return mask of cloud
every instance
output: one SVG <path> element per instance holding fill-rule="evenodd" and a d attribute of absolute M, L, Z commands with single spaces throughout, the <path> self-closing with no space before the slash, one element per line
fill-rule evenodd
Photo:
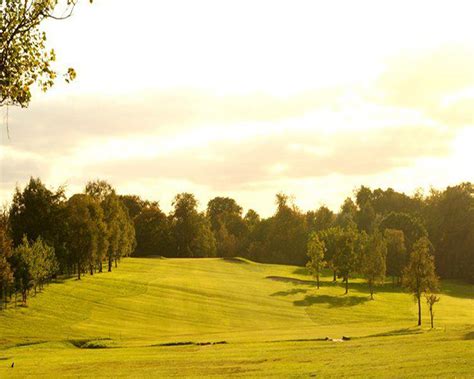
<path fill-rule="evenodd" d="M 408 108 L 421 109 L 428 117 L 439 120 L 450 126 L 474 125 L 474 50 L 472 46 L 451 44 L 442 46 L 436 49 L 409 54 L 405 53 L 391 60 L 385 72 L 380 76 L 375 84 L 375 90 L 379 96 L 378 99 L 387 104 Z"/>
<path fill-rule="evenodd" d="M 109 138 L 149 134 L 172 135 L 178 132 L 204 126 L 218 126 L 222 128 L 229 124 L 240 122 L 273 122 L 289 118 L 299 117 L 313 110 L 323 107 L 333 106 L 342 94 L 341 88 L 330 88 L 326 90 L 311 91 L 288 97 L 281 97 L 260 93 L 244 95 L 221 95 L 189 89 L 185 89 L 156 92 L 143 92 L 126 95 L 106 97 L 94 96 L 88 97 L 52 98 L 33 103 L 30 109 L 10 109 L 9 123 L 11 138 L 6 138 L 6 130 L 2 131 L 2 145 L 15 147 L 22 150 L 39 152 L 45 155 L 60 155 L 71 152 L 77 146 L 98 138 Z"/>
<path fill-rule="evenodd" d="M 186 179 L 198 185 L 205 185 L 214 190 L 245 189 L 257 182 L 272 180 L 289 179 L 314 178 L 335 174 L 348 176 L 363 175 L 371 175 L 389 171 L 395 168 L 410 166 L 417 159 L 423 157 L 440 157 L 450 153 L 450 143 L 454 135 L 449 129 L 426 126 L 403 126 L 397 127 L 348 131 L 344 133 L 321 133 L 305 130 L 295 131 L 289 130 L 276 134 L 259 136 L 237 141 L 228 140 L 214 141 L 203 146 L 180 150 L 162 156 L 111 161 L 86 166 L 85 171 L 94 175 L 107 177 L 120 182 L 155 178 Z"/>

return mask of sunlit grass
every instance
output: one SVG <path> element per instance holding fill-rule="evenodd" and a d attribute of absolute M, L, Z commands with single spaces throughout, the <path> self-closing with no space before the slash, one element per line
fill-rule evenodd
<path fill-rule="evenodd" d="M 381 376 L 472 376 L 474 372 L 474 310 L 473 287 L 460 283 L 444 282 L 440 303 L 435 306 L 435 330 L 428 330 L 429 318 L 424 305 L 423 328 L 416 328 L 416 307 L 411 296 L 387 284 L 376 292 L 374 301 L 370 301 L 367 288 L 363 280 L 353 280 L 348 296 L 340 283 L 334 284 L 330 275 L 324 276 L 321 290 L 316 289 L 311 278 L 300 268 L 289 266 L 265 265 L 244 261 L 213 259 L 133 259 L 125 259 L 118 270 L 77 280 L 71 279 L 50 285 L 45 291 L 30 299 L 28 307 L 0 311 L 0 377 L 32 375 L 38 377 L 77 376 L 204 376 L 251 375 L 306 376 L 310 375 Z M 344 335 L 352 339 L 346 342 L 323 341 L 325 337 L 340 338 Z M 174 346 L 186 342 L 194 343 Z"/>

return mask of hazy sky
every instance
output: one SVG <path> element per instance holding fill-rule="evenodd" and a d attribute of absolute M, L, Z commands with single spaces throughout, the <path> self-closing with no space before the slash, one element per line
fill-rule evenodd
<path fill-rule="evenodd" d="M 114 184 L 120 193 L 132 193 L 158 201 L 167 211 L 176 192 L 195 192 L 202 208 L 216 195 L 233 196 L 245 209 L 252 208 L 266 216 L 274 211 L 274 195 L 281 190 L 296 197 L 296 202 L 304 211 L 326 204 L 335 210 L 357 186 L 390 187 L 411 193 L 418 188 L 440 187 L 474 180 L 474 2 L 470 1 L 356 1 L 217 1 L 95 0 L 93 6 L 83 0 L 71 20 L 47 24 L 49 46 L 56 48 L 58 70 L 73 66 L 79 75 L 71 85 L 60 83 L 47 94 L 35 93 L 29 109 L 9 109 L 10 140 L 2 126 L 0 201 L 10 200 L 16 184 L 23 186 L 31 175 L 40 177 L 50 186 L 67 184 L 69 193 L 81 191 L 88 179 L 103 178 Z"/>

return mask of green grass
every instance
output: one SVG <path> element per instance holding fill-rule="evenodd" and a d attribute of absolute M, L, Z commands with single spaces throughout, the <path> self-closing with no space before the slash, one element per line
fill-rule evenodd
<path fill-rule="evenodd" d="M 430 330 L 426 304 L 423 305 L 423 328 L 416 328 L 417 310 L 412 297 L 387 284 L 376 293 L 374 301 L 370 301 L 366 285 L 360 280 L 354 280 L 347 296 L 341 284 L 332 284 L 330 275 L 324 276 L 321 289 L 317 290 L 311 279 L 300 267 L 258 264 L 246 261 L 214 259 L 145 259 L 129 258 L 114 272 L 85 277 L 80 281 L 70 279 L 48 286 L 45 291 L 30 299 L 27 307 L 11 308 L 0 313 L 0 377 L 113 377 L 214 376 L 225 377 L 231 375 L 296 377 L 301 376 L 412 377 L 474 377 L 474 286 L 452 282 L 444 282 L 440 303 L 436 304 L 435 330 Z M 351 336 L 351 341 L 339 342 L 324 341 L 325 337 L 338 338 Z"/>

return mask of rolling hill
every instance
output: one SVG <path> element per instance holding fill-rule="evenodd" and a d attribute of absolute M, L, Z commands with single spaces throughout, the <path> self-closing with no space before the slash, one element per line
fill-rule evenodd
<path fill-rule="evenodd" d="M 86 276 L 80 281 L 68 279 L 51 284 L 41 293 L 30 299 L 27 307 L 10 308 L 0 312 L 0 377 L 77 377 L 250 376 L 315 376 L 396 377 L 445 376 L 472 377 L 474 373 L 474 286 L 445 280 L 440 302 L 435 307 L 435 329 L 429 330 L 429 315 L 424 304 L 423 328 L 416 328 L 416 306 L 411 296 L 388 283 L 376 292 L 374 301 L 370 301 L 367 287 L 362 280 L 354 280 L 346 296 L 340 283 L 332 283 L 332 275 L 324 276 L 321 289 L 317 290 L 312 279 L 301 267 L 259 264 L 241 259 L 188 259 L 126 258 L 115 272 Z M 338 341 L 346 335 L 350 340 Z"/>

